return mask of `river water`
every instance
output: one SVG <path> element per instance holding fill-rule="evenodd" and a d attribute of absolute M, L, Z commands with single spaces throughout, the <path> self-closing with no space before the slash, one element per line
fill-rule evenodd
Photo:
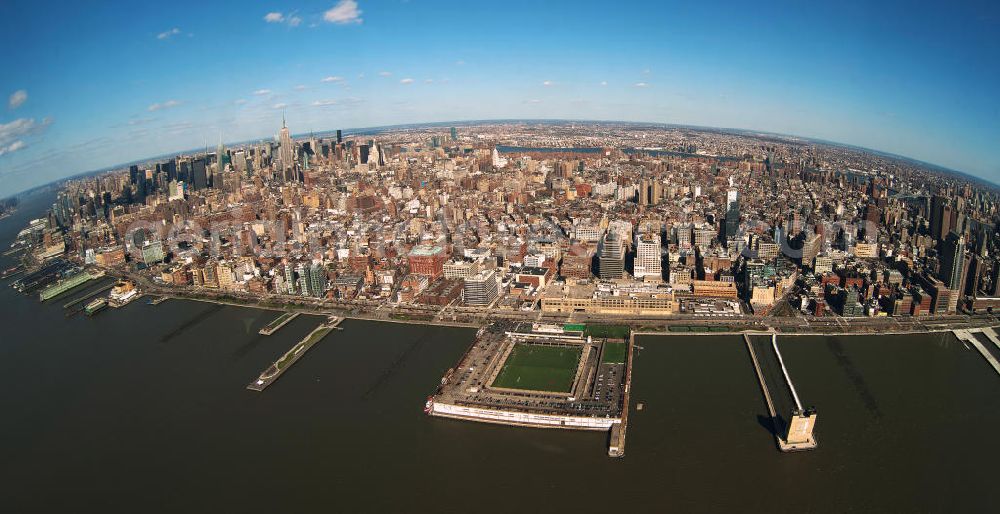
<path fill-rule="evenodd" d="M 1000 378 L 979 355 L 947 335 L 821 338 L 799 337 L 782 340 L 782 352 L 804 403 L 817 406 L 819 450 L 798 454 L 778 453 L 765 418 L 767 411 L 742 339 L 729 336 L 640 337 L 633 378 L 633 404 L 625 459 L 606 457 L 607 434 L 516 428 L 430 418 L 421 413 L 424 401 L 474 337 L 474 330 L 350 320 L 321 342 L 262 394 L 244 387 L 321 320 L 302 315 L 270 337 L 256 334 L 276 314 L 260 310 L 172 300 L 153 307 L 143 300 L 91 317 L 65 317 L 62 300 L 48 303 L 14 292 L 4 281 L 0 294 L 3 335 L 0 341 L 0 502 L 2 512 L 532 512 L 541 510 L 671 512 L 985 512 L 997 505 L 1000 454 Z M 0 240 L 6 242 L 52 200 L 50 194 L 24 198 L 20 212 L 0 222 Z"/>

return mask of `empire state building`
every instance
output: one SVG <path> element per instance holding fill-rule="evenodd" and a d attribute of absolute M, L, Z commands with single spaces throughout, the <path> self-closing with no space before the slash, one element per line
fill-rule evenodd
<path fill-rule="evenodd" d="M 279 162 L 283 180 L 287 182 L 295 179 L 294 166 L 294 152 L 293 143 L 283 115 L 282 120 L 282 127 L 279 134 Z"/>

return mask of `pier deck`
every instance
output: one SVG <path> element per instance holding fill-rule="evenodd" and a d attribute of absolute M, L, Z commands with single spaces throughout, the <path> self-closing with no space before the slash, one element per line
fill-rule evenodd
<path fill-rule="evenodd" d="M 84 302 L 87 300 L 92 298 L 97 295 L 107 291 L 114 287 L 115 283 L 116 282 L 112 281 L 102 286 L 99 286 L 95 289 L 93 289 L 74 299 L 63 305 L 63 309 L 68 309 L 73 306 Z"/>
<path fill-rule="evenodd" d="M 297 343 L 269 367 L 253 382 L 245 388 L 251 390 L 261 392 L 276 380 L 312 347 L 337 327 L 342 322 L 343 318 L 335 317 L 319 325 L 304 338 Z"/>
<path fill-rule="evenodd" d="M 772 430 L 780 450 L 786 452 L 812 449 L 818 445 L 814 437 L 803 443 L 791 443 L 785 440 L 783 434 L 787 433 L 791 424 L 792 413 L 804 411 L 797 392 L 785 366 L 776 340 L 772 340 L 772 334 L 761 334 L 743 334 L 744 339 L 772 420 Z"/>
<path fill-rule="evenodd" d="M 998 374 L 1000 374 L 1000 359 L 996 356 L 1000 354 L 1000 340 L 998 340 L 996 332 L 990 327 L 985 329 L 957 329 L 952 331 L 959 340 L 973 345 Z M 975 335 L 980 333 L 983 334 L 989 341 L 993 343 L 993 348 L 989 347 Z"/>
<path fill-rule="evenodd" d="M 300 312 L 284 312 L 265 326 L 259 330 L 259 334 L 264 335 L 270 335 L 276 332 L 294 319 L 299 316 Z"/>
<path fill-rule="evenodd" d="M 621 420 L 622 422 L 612 425 L 609 435 L 609 456 L 618 458 L 624 456 L 630 404 L 630 396 L 634 339 L 635 335 L 630 333 L 627 343 L 626 350 L 626 364 L 623 401 Z"/>

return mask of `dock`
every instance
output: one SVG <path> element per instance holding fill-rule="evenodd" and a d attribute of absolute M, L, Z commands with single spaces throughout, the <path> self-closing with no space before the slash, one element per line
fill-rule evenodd
<path fill-rule="evenodd" d="M 92 298 L 97 295 L 107 291 L 114 287 L 114 281 L 103 286 L 100 286 L 96 289 L 94 289 L 71 301 L 63 305 L 63 309 L 68 309 L 73 306 Z"/>
<path fill-rule="evenodd" d="M 85 271 L 80 272 L 60 280 L 44 288 L 39 294 L 40 301 L 45 301 L 70 292 L 75 290 L 89 282 L 103 277 L 105 273 L 101 271 L 93 273 Z"/>
<path fill-rule="evenodd" d="M 624 385 L 624 391 L 621 422 L 612 425 L 609 434 L 609 444 L 608 455 L 611 457 L 619 458 L 624 456 L 630 404 L 630 394 L 632 373 L 634 340 L 635 334 L 630 332 L 627 342 L 626 355 L 626 373 Z"/>
<path fill-rule="evenodd" d="M 816 417 L 815 409 L 804 409 L 778 347 L 776 334 L 745 334 L 743 336 L 762 390 L 772 422 L 773 432 L 779 449 L 784 452 L 808 450 L 816 448 L 818 443 L 813 433 Z M 762 336 L 769 335 L 771 340 L 769 345 L 763 340 L 753 341 L 752 335 Z"/>
<path fill-rule="evenodd" d="M 271 335 L 300 315 L 300 312 L 284 312 L 258 331 L 260 335 Z"/>
<path fill-rule="evenodd" d="M 984 358 L 994 369 L 1000 375 L 1000 339 L 993 328 L 982 328 L 980 329 L 957 329 L 952 331 L 955 336 L 961 341 L 968 343 L 975 347 Z M 982 333 L 992 344 L 985 344 L 975 335 Z"/>
<path fill-rule="evenodd" d="M 4 271 L 3 273 L 0 273 L 0 280 L 6 279 L 8 278 L 12 278 L 18 275 L 25 273 L 26 271 L 23 265 L 19 265 Z"/>
<path fill-rule="evenodd" d="M 312 347 L 332 331 L 336 329 L 343 319 L 339 317 L 331 317 L 328 321 L 322 323 L 296 344 L 264 371 L 260 375 L 257 379 L 246 387 L 249 390 L 261 392 L 276 380 Z"/>

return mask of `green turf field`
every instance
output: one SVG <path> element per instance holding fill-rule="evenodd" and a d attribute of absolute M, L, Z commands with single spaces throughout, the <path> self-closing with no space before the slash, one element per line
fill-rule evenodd
<path fill-rule="evenodd" d="M 629 338 L 630 330 L 628 326 L 620 325 L 601 325 L 593 324 L 587 326 L 585 334 L 598 338 L 610 338 L 625 339 Z"/>
<path fill-rule="evenodd" d="M 602 361 L 604 363 L 624 364 L 626 361 L 626 351 L 627 347 L 625 343 L 618 343 L 606 342 L 604 345 L 604 351 Z"/>
<path fill-rule="evenodd" d="M 580 347 L 547 346 L 523 343 L 517 343 L 493 383 L 492 387 L 557 392 L 570 392 L 582 350 Z"/>

